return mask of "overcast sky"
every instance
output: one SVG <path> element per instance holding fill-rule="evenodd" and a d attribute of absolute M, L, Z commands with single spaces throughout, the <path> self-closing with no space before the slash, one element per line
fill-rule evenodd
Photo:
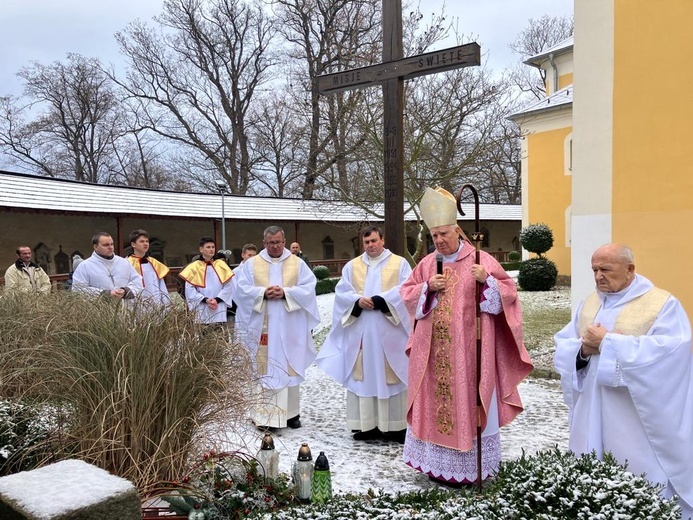
<path fill-rule="evenodd" d="M 29 65 L 32 60 L 45 64 L 65 59 L 67 53 L 74 52 L 87 57 L 96 57 L 106 64 L 119 61 L 118 49 L 113 35 L 135 19 L 148 21 L 161 10 L 162 0 L 0 0 L 0 95 L 20 94 L 21 84 L 15 73 L 22 67 Z M 573 12 L 573 0 L 447 0 L 446 12 L 452 17 L 458 18 L 458 29 L 466 36 L 471 36 L 481 45 L 483 61 L 496 71 L 500 71 L 517 59 L 508 49 L 508 45 L 527 24 L 529 18 L 538 18 L 545 14 L 552 16 L 570 16 Z M 444 0 L 421 0 L 421 8 L 425 21 L 430 19 L 432 12 L 441 10 Z M 452 46 L 456 43 L 452 41 L 437 48 Z"/>

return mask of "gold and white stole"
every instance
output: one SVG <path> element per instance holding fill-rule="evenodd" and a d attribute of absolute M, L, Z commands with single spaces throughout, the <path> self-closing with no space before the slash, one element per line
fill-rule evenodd
<path fill-rule="evenodd" d="M 401 257 L 392 254 L 382 263 L 381 272 L 381 290 L 384 292 L 396 286 L 399 282 L 400 261 L 402 261 Z M 352 284 L 358 294 L 363 295 L 367 273 L 369 265 L 360 257 L 352 261 Z M 352 372 L 354 380 L 359 381 L 363 381 L 363 345 L 361 342 L 355 365 Z M 387 384 L 399 384 L 400 380 L 389 364 L 386 357 L 384 361 Z"/>
<path fill-rule="evenodd" d="M 262 332 L 256 356 L 256 364 L 259 375 L 266 375 L 268 371 L 268 338 L 267 329 L 268 317 L 266 307 L 265 309 Z M 300 265 L 303 261 L 295 255 L 291 255 L 281 262 L 282 266 L 282 287 L 291 287 L 297 285 Z M 255 287 L 269 287 L 269 276 L 271 263 L 258 255 L 249 260 L 253 262 L 253 274 Z M 293 368 L 289 365 L 288 370 L 289 375 L 293 377 L 297 374 Z"/>
<path fill-rule="evenodd" d="M 664 290 L 654 287 L 649 291 L 627 303 L 617 317 L 614 327 L 614 332 L 621 334 L 636 336 L 644 335 L 650 330 L 663 306 L 671 294 Z M 592 324 L 601 306 L 601 301 L 595 291 L 587 297 L 581 310 L 578 320 L 578 329 L 581 336 L 585 334 L 587 327 Z"/>

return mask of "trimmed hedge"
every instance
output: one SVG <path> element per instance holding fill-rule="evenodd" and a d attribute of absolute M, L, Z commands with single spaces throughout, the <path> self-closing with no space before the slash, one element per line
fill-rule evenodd
<path fill-rule="evenodd" d="M 552 231 L 546 224 L 541 223 L 539 224 L 532 224 L 522 229 L 520 233 L 520 242 L 524 249 L 541 256 L 550 249 L 554 243 L 554 239 Z"/>
<path fill-rule="evenodd" d="M 518 275 L 518 283 L 523 290 L 530 291 L 545 291 L 549 290 L 555 286 L 558 274 L 555 263 L 548 259 L 544 258 L 534 258 L 521 263 Z"/>
<path fill-rule="evenodd" d="M 321 279 L 317 282 L 316 287 L 316 295 L 320 295 L 324 294 L 333 293 L 338 282 L 339 282 L 339 278 L 327 278 L 325 279 Z"/>
<path fill-rule="evenodd" d="M 318 265 L 314 267 L 313 267 L 312 271 L 318 280 L 322 280 L 327 279 L 330 275 L 330 271 L 328 267 L 323 265 Z"/>

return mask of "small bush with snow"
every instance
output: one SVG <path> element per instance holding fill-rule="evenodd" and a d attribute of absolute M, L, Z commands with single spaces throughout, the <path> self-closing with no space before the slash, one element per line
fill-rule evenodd
<path fill-rule="evenodd" d="M 393 495 L 370 492 L 365 496 L 341 495 L 324 504 L 304 506 L 251 516 L 265 520 L 323 519 L 342 520 L 357 518 L 387 520 L 566 520 L 570 519 L 603 520 L 646 518 L 650 520 L 680 520 L 680 509 L 675 500 L 662 499 L 659 492 L 662 488 L 652 486 L 641 476 L 636 476 L 620 465 L 608 454 L 600 462 L 594 454 L 577 457 L 556 448 L 502 464 L 494 480 L 485 486 L 481 496 L 471 487 L 456 491 L 432 489 L 418 492 Z"/>
<path fill-rule="evenodd" d="M 330 271 L 328 267 L 324 265 L 318 265 L 314 267 L 313 267 L 312 271 L 318 280 L 322 280 L 328 278 L 330 275 Z"/>
<path fill-rule="evenodd" d="M 56 428 L 55 419 L 51 409 L 45 406 L 41 407 L 11 399 L 0 399 L 0 476 L 6 475 L 28 469 L 33 469 L 44 454 L 44 443 Z"/>

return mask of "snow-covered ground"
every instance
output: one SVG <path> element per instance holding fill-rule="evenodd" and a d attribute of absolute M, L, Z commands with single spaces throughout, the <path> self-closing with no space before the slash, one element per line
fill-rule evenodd
<path fill-rule="evenodd" d="M 402 462 L 402 445 L 382 440 L 366 441 L 355 441 L 346 426 L 346 396 L 343 388 L 314 365 L 308 369 L 306 381 L 301 385 L 301 429 L 282 429 L 273 433 L 276 448 L 280 455 L 280 471 L 289 474 L 302 442 L 308 442 L 315 460 L 320 451 L 324 451 L 329 460 L 334 491 L 360 493 L 372 489 L 386 492 L 409 491 L 433 486 L 429 479 Z M 513 423 L 501 429 L 503 460 L 511 460 L 520 457 L 523 451 L 528 454 L 557 445 L 562 449 L 567 449 L 568 429 L 567 409 L 562 401 L 559 381 L 554 380 L 527 379 L 521 384 L 520 391 L 525 410 Z M 330 328 L 334 294 L 317 296 L 323 322 L 314 330 L 314 335 L 319 336 Z M 245 431 L 240 433 L 247 449 L 254 452 L 259 448 L 262 434 L 249 422 Z"/>

